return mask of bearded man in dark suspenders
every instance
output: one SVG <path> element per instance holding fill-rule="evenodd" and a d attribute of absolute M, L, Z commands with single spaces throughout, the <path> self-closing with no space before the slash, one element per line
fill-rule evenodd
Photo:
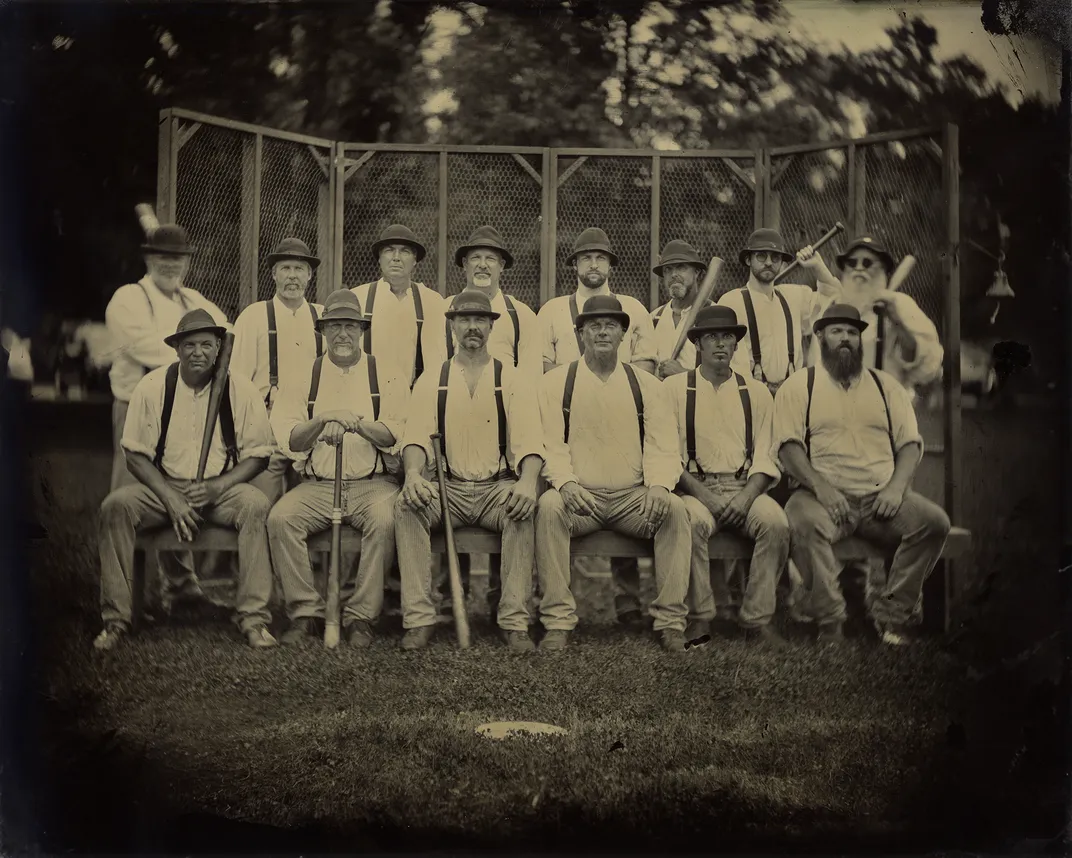
<path fill-rule="evenodd" d="M 744 598 L 737 620 L 746 635 L 780 649 L 786 643 L 771 624 L 776 606 L 776 583 L 789 555 L 789 525 L 782 507 L 766 492 L 779 481 L 781 474 L 770 454 L 774 401 L 765 384 L 730 369 L 733 353 L 746 331 L 729 307 L 714 306 L 701 309 L 688 333 L 700 356 L 700 367 L 664 380 L 664 385 L 673 405 L 685 468 L 678 486 L 683 495 L 692 530 L 692 565 L 689 596 L 690 624 L 686 635 L 691 641 L 709 633 L 709 623 L 716 615 L 716 599 L 711 586 L 712 574 L 723 574 L 721 567 L 711 568 L 707 542 L 714 532 L 729 528 L 755 541 Z"/>
<path fill-rule="evenodd" d="M 248 482 L 264 469 L 275 445 L 262 398 L 248 379 L 229 374 L 203 480 L 195 482 L 207 417 L 212 377 L 224 330 L 203 308 L 187 312 L 165 344 L 177 351 L 178 362 L 150 371 L 134 389 L 121 443 L 136 483 L 120 487 L 108 495 L 101 506 L 99 541 L 101 569 L 101 612 L 105 627 L 93 643 L 97 650 L 111 650 L 120 643 L 131 627 L 133 566 L 136 532 L 138 528 L 169 523 L 181 541 L 193 540 L 203 520 L 238 529 L 238 587 L 236 597 L 236 620 L 251 647 L 273 647 L 276 642 L 267 629 L 272 582 L 265 523 L 270 505 L 265 495 Z"/>
<path fill-rule="evenodd" d="M 275 284 L 275 295 L 267 300 L 250 304 L 238 317 L 234 326 L 235 338 L 231 362 L 231 372 L 251 380 L 263 397 L 269 415 L 280 386 L 306 377 L 312 362 L 323 354 L 323 339 L 315 325 L 323 309 L 321 305 L 307 302 L 306 297 L 311 280 L 320 261 L 300 239 L 290 237 L 282 240 L 266 260 Z M 295 480 L 289 458 L 277 450 L 270 459 L 269 466 L 253 483 L 274 503 Z"/>
<path fill-rule="evenodd" d="M 466 289 L 483 292 L 497 316 L 493 321 L 486 346 L 491 357 L 513 367 L 534 389 L 541 376 L 541 349 L 536 313 L 523 302 L 503 291 L 500 284 L 503 273 L 513 267 L 514 259 L 497 229 L 487 224 L 474 229 L 467 242 L 455 250 L 454 263 L 465 271 Z M 492 555 L 489 559 L 489 583 L 487 597 L 490 614 L 494 619 L 500 611 L 502 555 Z M 456 336 L 448 319 L 444 326 L 448 358 L 455 356 Z M 467 590 L 471 569 L 471 556 L 462 554 L 458 559 L 461 576 Z M 449 604 L 449 581 L 441 569 L 439 589 L 445 604 Z"/>

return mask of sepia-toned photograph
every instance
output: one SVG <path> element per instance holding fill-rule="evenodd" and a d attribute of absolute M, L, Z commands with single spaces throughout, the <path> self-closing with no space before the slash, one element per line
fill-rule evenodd
<path fill-rule="evenodd" d="M 1072 285 L 1072 12 L 1046 0 L 624 0 L 381 0 L 265 2 L 11 0 L 0 4 L 0 549 L 0 852 L 8 856 L 387 853 L 1062 854 L 1070 847 L 1069 509 L 1069 290 Z"/>

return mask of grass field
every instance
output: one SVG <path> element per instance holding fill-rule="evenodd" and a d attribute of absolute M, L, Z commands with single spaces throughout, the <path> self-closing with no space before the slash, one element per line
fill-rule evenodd
<path fill-rule="evenodd" d="M 966 414 L 966 520 L 977 541 L 955 635 L 893 652 L 859 639 L 840 653 L 820 652 L 803 641 L 777 656 L 722 637 L 681 659 L 669 658 L 650 640 L 622 632 L 609 622 L 609 581 L 579 579 L 582 627 L 574 646 L 559 656 L 511 657 L 495 640 L 476 581 L 471 600 L 475 638 L 472 651 L 458 652 L 447 629 L 421 654 L 398 652 L 399 620 L 383 621 L 383 637 L 366 653 L 324 651 L 314 640 L 297 649 L 251 652 L 222 617 L 190 617 L 150 631 L 105 657 L 91 655 L 88 644 L 98 629 L 95 512 L 108 472 L 108 453 L 54 446 L 38 456 L 39 506 L 51 536 L 30 555 L 37 669 L 33 678 L 39 778 L 26 804 L 47 832 L 39 844 L 47 851 L 286 851 L 492 848 L 539 851 L 895 851 L 1027 848 L 1057 835 L 1065 815 L 1060 659 L 1059 521 L 1056 495 L 1040 493 L 1041 476 L 1053 470 L 1055 442 L 1024 417 L 970 420 Z M 488 720 L 537 720 L 567 727 L 567 736 L 489 741 L 473 731 Z"/>

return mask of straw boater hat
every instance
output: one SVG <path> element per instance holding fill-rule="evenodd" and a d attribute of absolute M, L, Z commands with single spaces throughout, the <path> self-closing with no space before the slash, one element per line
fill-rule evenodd
<path fill-rule="evenodd" d="M 814 333 L 818 334 L 830 324 L 841 323 L 852 325 L 860 332 L 867 328 L 869 324 L 862 320 L 858 309 L 851 304 L 843 303 L 832 303 L 824 312 L 820 318 L 816 320 L 813 326 Z"/>
<path fill-rule="evenodd" d="M 163 339 L 168 346 L 176 347 L 186 335 L 207 331 L 211 331 L 221 338 L 226 334 L 226 329 L 218 324 L 204 308 L 197 308 L 187 312 L 180 320 L 174 333 Z"/>
<path fill-rule="evenodd" d="M 891 273 L 897 266 L 893 256 L 883 244 L 872 235 L 864 234 L 855 238 L 844 251 L 836 256 L 835 261 L 838 268 L 843 271 L 850 254 L 856 249 L 865 248 L 878 256 L 885 268 L 887 274 Z"/>
<path fill-rule="evenodd" d="M 477 228 L 472 232 L 467 243 L 459 247 L 455 252 L 455 262 L 458 267 L 462 267 L 466 255 L 472 250 L 480 248 L 490 248 L 502 254 L 504 260 L 503 265 L 504 270 L 510 268 L 514 263 L 514 259 L 511 253 L 505 246 L 498 230 L 491 226 L 485 225 Z"/>
<path fill-rule="evenodd" d="M 498 319 L 501 314 L 493 310 L 489 299 L 483 292 L 476 289 L 464 289 L 455 296 L 449 308 L 444 314 L 449 320 L 459 315 L 486 316 L 493 320 Z"/>
<path fill-rule="evenodd" d="M 187 231 L 182 227 L 176 224 L 164 224 L 152 231 L 147 240 L 147 242 L 140 247 L 144 254 L 192 255 L 196 250 L 195 246 L 190 245 Z"/>
<path fill-rule="evenodd" d="M 576 318 L 576 329 L 580 329 L 586 321 L 597 318 L 609 318 L 616 319 L 627 330 L 630 325 L 630 316 L 624 311 L 620 302 L 615 295 L 595 295 L 588 299 L 584 306 L 584 311 L 578 314 Z"/>
<path fill-rule="evenodd" d="M 684 263 L 690 264 L 696 267 L 703 273 L 707 271 L 707 265 L 701 258 L 697 250 L 686 241 L 676 239 L 668 242 L 663 250 L 658 263 L 652 270 L 658 276 L 662 276 L 663 268 L 670 265 Z"/>
<path fill-rule="evenodd" d="M 745 248 L 740 251 L 739 256 L 740 264 L 748 266 L 748 255 L 755 252 L 773 252 L 779 254 L 787 261 L 791 261 L 795 258 L 786 248 L 785 243 L 780 233 L 773 229 L 761 228 L 752 233 Z"/>
<path fill-rule="evenodd" d="M 608 235 L 603 229 L 596 227 L 591 227 L 582 231 L 575 241 L 573 250 L 566 262 L 571 264 L 579 254 L 591 251 L 599 251 L 605 253 L 610 259 L 611 267 L 617 267 L 620 258 L 615 254 L 611 248 Z"/>
<path fill-rule="evenodd" d="M 267 266 L 271 267 L 280 261 L 291 259 L 307 262 L 314 272 L 320 263 L 320 259 L 312 254 L 307 244 L 296 237 L 287 237 L 280 241 L 275 250 L 266 257 Z"/>
<path fill-rule="evenodd" d="M 695 344 L 705 333 L 727 331 L 734 333 L 738 342 L 745 336 L 747 329 L 745 325 L 739 324 L 735 312 L 732 308 L 720 305 L 712 305 L 701 309 L 697 314 L 693 324 L 687 332 L 688 338 Z"/>
<path fill-rule="evenodd" d="M 378 240 L 372 244 L 373 255 L 378 259 L 383 247 L 393 244 L 405 244 L 411 246 L 415 252 L 416 260 L 418 264 L 426 255 L 426 248 L 417 238 L 414 232 L 407 226 L 400 224 L 393 224 L 384 229 L 380 234 Z"/>
<path fill-rule="evenodd" d="M 323 312 L 316 322 L 317 331 L 321 331 L 326 323 L 337 321 L 354 321 L 359 323 L 366 329 L 371 325 L 370 321 L 363 316 L 360 301 L 354 293 L 346 288 L 332 292 L 326 299 Z"/>

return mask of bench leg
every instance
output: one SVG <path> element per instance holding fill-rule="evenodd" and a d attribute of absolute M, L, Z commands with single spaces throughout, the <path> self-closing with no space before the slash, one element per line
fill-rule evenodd
<path fill-rule="evenodd" d="M 135 547 L 132 575 L 132 591 L 131 595 L 132 609 L 132 627 L 135 631 L 142 626 L 146 601 L 145 597 L 146 577 L 146 551 Z"/>

